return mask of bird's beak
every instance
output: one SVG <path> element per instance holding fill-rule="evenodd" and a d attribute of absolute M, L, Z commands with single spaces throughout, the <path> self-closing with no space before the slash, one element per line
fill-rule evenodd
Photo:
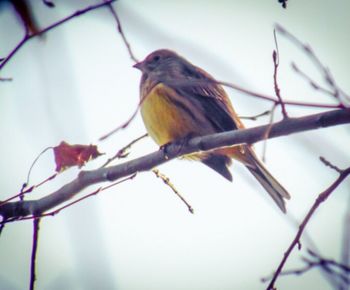
<path fill-rule="evenodd" d="M 142 71 L 143 69 L 144 64 L 142 60 L 141 62 L 139 62 L 134 65 L 133 66 L 133 67 Z"/>

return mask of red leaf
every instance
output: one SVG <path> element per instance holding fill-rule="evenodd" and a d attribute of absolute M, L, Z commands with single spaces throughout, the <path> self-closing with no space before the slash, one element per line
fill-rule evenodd
<path fill-rule="evenodd" d="M 97 146 L 93 145 L 81 145 L 77 144 L 75 145 L 71 145 L 63 141 L 59 145 L 53 148 L 55 159 L 56 167 L 56 171 L 59 172 L 73 166 L 77 166 L 80 168 L 88 161 L 96 158 L 102 154 L 98 151 Z"/>

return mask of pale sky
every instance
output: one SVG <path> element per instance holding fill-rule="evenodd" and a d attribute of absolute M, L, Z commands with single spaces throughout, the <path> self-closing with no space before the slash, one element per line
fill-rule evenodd
<path fill-rule="evenodd" d="M 132 181 L 124 183 L 42 221 L 37 262 L 38 276 L 37 289 L 203 290 L 222 289 L 265 289 L 260 279 L 272 274 L 297 231 L 292 219 L 301 220 L 319 193 L 328 187 L 337 177 L 336 173 L 322 164 L 318 158 L 323 156 L 342 168 L 350 165 L 349 125 L 268 140 L 266 165 L 275 176 L 291 193 L 292 199 L 287 203 L 288 215 L 283 215 L 264 191 L 243 166 L 235 162 L 231 168 L 234 181 L 230 183 L 200 163 L 178 160 L 173 161 L 159 167 L 192 206 L 196 214 L 191 215 L 177 197 L 151 172 L 141 173 Z M 16 194 L 25 180 L 31 163 L 45 147 L 58 145 L 62 140 L 74 144 L 96 144 L 107 155 L 89 164 L 86 169 L 96 168 L 120 148 L 146 132 L 139 115 L 127 129 L 116 134 L 104 142 L 97 142 L 99 137 L 124 122 L 134 111 L 138 103 L 140 72 L 134 68 L 108 9 L 101 9 L 75 19 L 48 33 L 44 39 L 35 39 L 25 45 L 1 73 L 1 77 L 13 77 L 13 82 L 0 82 L 1 182 L 0 200 Z M 274 48 L 273 27 L 276 22 L 311 46 L 325 65 L 329 67 L 340 87 L 349 93 L 350 41 L 349 1 L 289 1 L 286 11 L 276 1 L 168 1 L 120 0 L 114 5 L 122 22 L 124 32 L 139 60 L 158 48 L 171 48 L 220 80 L 231 82 L 255 91 L 274 95 L 272 52 Z M 32 222 L 19 222 L 8 225 L 0 237 L 0 289 L 28 289 L 32 233 Z M 307 228 L 309 235 L 325 257 L 338 260 L 341 254 L 344 215 L 349 197 L 349 181 L 345 181 L 319 210 Z M 292 61 L 324 86 L 322 76 L 303 52 L 279 35 L 280 67 L 278 78 L 284 99 L 309 102 L 332 103 L 332 98 L 314 90 L 289 67 Z M 40 1 L 31 0 L 40 27 L 44 27 L 96 1 L 54 1 L 57 8 L 49 9 Z M 0 13 L 0 57 L 5 56 L 22 38 L 22 28 L 8 6 L 2 6 Z M 320 273 L 315 269 L 302 276 L 281 277 L 276 284 L 279 289 L 332 289 Z M 272 104 L 226 89 L 236 110 L 241 116 L 251 116 L 271 108 Z M 33 169 L 31 180 L 35 184 L 52 174 L 55 166 L 51 153 L 46 153 Z M 48 194 L 74 178 L 79 170 L 72 168 L 27 198 L 37 198 Z M 156 144 L 147 138 L 132 148 L 128 161 L 158 149 Z M 301 260 L 309 244 L 304 240 L 302 251 L 294 251 L 285 269 L 293 269 L 304 266 Z M 289 116 L 295 117 L 319 112 L 323 110 L 288 107 Z M 245 121 L 246 126 L 251 127 L 268 123 L 268 117 L 255 122 Z M 260 142 L 255 147 L 260 157 L 263 146 Z M 274 120 L 280 120 L 281 116 L 278 109 Z M 90 187 L 84 193 L 92 192 L 95 187 Z"/>

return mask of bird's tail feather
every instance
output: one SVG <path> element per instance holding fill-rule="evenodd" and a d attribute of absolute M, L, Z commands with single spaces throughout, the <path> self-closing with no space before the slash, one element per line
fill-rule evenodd
<path fill-rule="evenodd" d="M 246 166 L 248 169 L 254 176 L 269 194 L 283 212 L 286 213 L 285 199 L 290 199 L 290 195 L 286 189 L 276 180 L 257 157 L 254 152 L 250 151 L 249 166 L 247 163 Z"/>

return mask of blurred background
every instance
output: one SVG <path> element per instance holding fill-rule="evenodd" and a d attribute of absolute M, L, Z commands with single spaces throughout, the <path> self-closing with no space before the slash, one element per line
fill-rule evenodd
<path fill-rule="evenodd" d="M 288 215 L 283 215 L 264 191 L 242 165 L 234 163 L 232 167 L 234 182 L 230 183 L 200 163 L 177 160 L 162 165 L 160 169 L 194 208 L 195 214 L 191 214 L 167 186 L 151 172 L 141 173 L 133 180 L 114 187 L 42 221 L 37 262 L 37 289 L 170 289 L 265 289 L 260 279 L 270 275 L 276 268 L 297 230 L 294 220 L 301 221 L 319 193 L 336 180 L 337 174 L 319 161 L 321 155 L 342 168 L 350 165 L 350 143 L 349 126 L 341 126 L 268 140 L 265 163 L 270 170 L 291 193 L 292 199 L 287 203 Z M 72 144 L 97 144 L 105 156 L 88 164 L 85 169 L 95 169 L 122 147 L 146 131 L 139 115 L 127 129 L 119 132 L 104 142 L 98 142 L 98 138 L 127 120 L 138 105 L 140 72 L 135 70 L 109 9 L 102 8 L 77 18 L 25 44 L 1 72 L 1 78 L 11 77 L 12 81 L 0 82 L 0 172 L 0 200 L 15 194 L 19 191 L 35 158 L 45 147 L 58 145 L 62 140 Z M 273 27 L 277 22 L 305 42 L 310 44 L 324 64 L 329 67 L 340 87 L 350 93 L 349 70 L 350 33 L 350 1 L 288 1 L 288 8 L 284 10 L 277 1 L 193 1 L 119 0 L 114 5 L 133 51 L 139 60 L 158 48 L 168 48 L 176 51 L 220 80 L 228 81 L 264 94 L 274 95 L 272 52 L 274 48 Z M 0 289 L 28 289 L 32 234 L 32 221 L 24 221 L 7 225 L 0 238 Z M 345 181 L 314 216 L 307 229 L 319 252 L 326 257 L 339 260 L 342 254 L 345 220 L 349 197 L 349 181 Z M 280 65 L 278 79 L 282 96 L 289 100 L 323 103 L 335 103 L 333 99 L 312 89 L 290 66 L 292 60 L 319 84 L 324 84 L 322 76 L 306 55 L 285 38 L 279 35 Z M 8 1 L 0 1 L 0 57 L 5 57 L 23 37 L 24 27 Z M 38 26 L 42 28 L 98 1 L 53 1 L 57 7 L 49 8 L 40 1 L 28 2 Z M 317 269 L 304 275 L 281 277 L 277 284 L 279 289 L 332 289 Z M 253 116 L 269 109 L 273 104 L 226 89 L 240 116 Z M 36 163 L 31 176 L 31 183 L 36 184 L 52 174 L 55 168 L 52 152 L 48 152 Z M 26 197 L 35 199 L 48 194 L 74 178 L 79 170 L 71 169 Z M 133 146 L 129 160 L 159 149 L 149 138 Z M 302 240 L 302 250 L 293 253 L 284 269 L 303 268 L 301 258 L 311 243 Z M 288 106 L 288 113 L 293 117 L 320 112 L 324 110 Z M 269 117 L 246 122 L 247 127 L 269 123 Z M 263 151 L 263 142 L 255 144 L 259 156 Z M 275 120 L 282 119 L 278 107 Z M 93 186 L 80 194 L 93 192 Z"/>

